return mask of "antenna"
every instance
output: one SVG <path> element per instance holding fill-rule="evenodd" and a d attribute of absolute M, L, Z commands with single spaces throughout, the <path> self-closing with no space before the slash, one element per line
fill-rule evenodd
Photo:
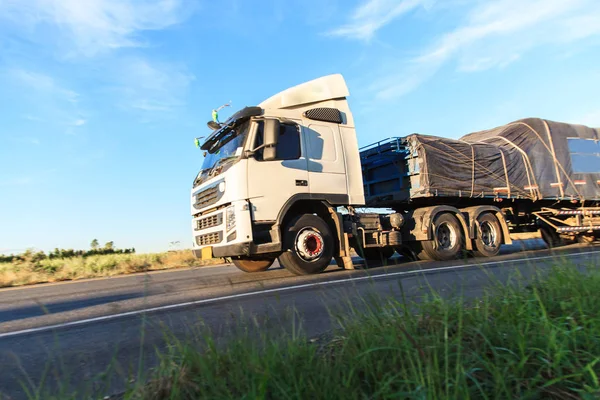
<path fill-rule="evenodd" d="M 230 102 L 227 103 L 222 105 L 216 109 L 213 109 L 212 112 L 212 119 L 214 123 L 220 124 L 219 120 L 218 119 L 218 112 L 222 109 L 226 107 L 230 107 L 231 103 L 231 99 Z"/>

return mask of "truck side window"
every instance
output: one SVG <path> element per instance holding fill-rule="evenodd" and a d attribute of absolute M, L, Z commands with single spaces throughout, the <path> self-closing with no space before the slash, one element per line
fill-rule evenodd
<path fill-rule="evenodd" d="M 298 128 L 296 125 L 282 124 L 280 126 L 280 134 L 277 146 L 277 160 L 291 160 L 300 158 L 301 153 L 300 140 L 300 136 Z"/>
<path fill-rule="evenodd" d="M 297 125 L 281 124 L 276 154 L 277 154 L 277 160 L 288 160 L 299 159 L 301 155 L 300 139 L 300 135 Z M 264 142 L 264 123 L 260 120 L 258 123 L 256 138 L 254 148 L 261 146 Z M 255 158 L 258 162 L 263 160 L 263 149 L 259 149 L 255 154 Z"/>
<path fill-rule="evenodd" d="M 255 142 L 254 144 L 254 148 L 258 148 L 260 146 L 264 143 L 264 125 L 263 121 L 259 121 L 258 123 Z M 263 150 L 262 148 L 255 152 L 254 157 L 257 161 L 263 161 Z"/>

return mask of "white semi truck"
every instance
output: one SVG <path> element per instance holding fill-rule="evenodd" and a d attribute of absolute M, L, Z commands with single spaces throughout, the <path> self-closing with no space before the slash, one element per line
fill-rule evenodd
<path fill-rule="evenodd" d="M 322 272 L 334 258 L 340 267 L 352 270 L 351 249 L 367 260 L 386 260 L 396 252 L 421 259 L 449 260 L 467 252 L 480 256 L 497 256 L 501 245 L 511 243 L 511 232 L 541 229 L 545 239 L 551 246 L 578 236 L 593 236 L 600 224 L 595 221 L 600 209 L 576 203 L 585 200 L 573 195 L 564 184 L 560 191 L 555 184 L 547 187 L 557 189 L 555 198 L 536 178 L 538 169 L 550 174 L 538 159 L 530 158 L 514 136 L 533 138 L 537 119 L 520 121 L 492 130 L 473 134 L 476 140 L 453 140 L 416 134 L 401 138 L 391 138 L 359 150 L 353 115 L 347 101 L 349 92 L 342 75 L 329 75 L 285 90 L 255 106 L 241 109 L 223 123 L 210 125 L 214 130 L 201 146 L 205 153 L 204 164 L 194 180 L 191 196 L 193 252 L 199 258 L 228 257 L 240 269 L 247 272 L 265 271 L 278 259 L 280 264 L 294 274 L 313 274 Z M 549 180 L 568 181 L 557 166 L 557 175 Z M 552 158 L 555 166 L 561 157 L 554 151 Z M 367 207 L 375 212 L 357 212 Z M 597 135 L 598 131 L 581 136 Z"/>

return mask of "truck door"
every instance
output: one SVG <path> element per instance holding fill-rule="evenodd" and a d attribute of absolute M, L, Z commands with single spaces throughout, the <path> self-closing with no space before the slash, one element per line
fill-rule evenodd
<path fill-rule="evenodd" d="M 306 153 L 304 142 L 299 125 L 292 123 L 281 123 L 279 138 L 276 151 L 277 157 L 275 161 L 263 161 L 262 150 L 258 150 L 254 155 L 248 159 L 248 188 L 249 198 L 253 208 L 253 220 L 258 221 L 275 221 L 279 212 L 290 198 L 296 194 L 309 194 L 309 180 Z M 263 130 L 264 126 L 263 120 L 254 123 L 254 133 L 250 138 L 253 144 L 245 147 L 254 149 L 262 145 L 264 138 Z"/>
<path fill-rule="evenodd" d="M 309 188 L 311 194 L 318 195 L 347 195 L 347 183 L 345 167 L 345 162 L 342 147 L 339 127 L 334 124 L 318 124 L 307 122 L 304 128 L 304 134 L 307 145 L 308 154 Z"/>

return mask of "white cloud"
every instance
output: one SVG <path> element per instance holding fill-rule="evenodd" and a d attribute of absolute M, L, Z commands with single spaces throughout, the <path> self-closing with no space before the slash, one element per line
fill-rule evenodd
<path fill-rule="evenodd" d="M 516 33 L 526 34 L 517 40 L 529 42 L 527 35 L 533 33 L 526 30 L 533 28 L 544 28 L 543 24 L 563 15 L 577 7 L 581 1 L 575 0 L 570 1 L 556 0 L 537 0 L 524 2 L 520 0 L 500 0 L 502 1 L 491 2 L 476 8 L 471 12 L 466 24 L 449 33 L 445 34 L 437 45 L 420 57 L 418 61 L 426 63 L 431 62 L 442 62 L 462 49 L 482 40 L 495 36 L 506 36 Z"/>
<path fill-rule="evenodd" d="M 600 26 L 598 12 L 597 8 L 593 12 L 582 15 L 575 16 L 559 22 L 560 29 L 564 34 L 563 41 L 567 42 L 600 34 Z"/>
<path fill-rule="evenodd" d="M 22 119 L 23 118 L 30 121 L 42 121 L 42 118 L 39 117 L 34 115 L 29 114 L 26 114 L 22 115 Z"/>
<path fill-rule="evenodd" d="M 145 46 L 144 40 L 139 35 L 144 31 L 164 29 L 177 23 L 193 8 L 193 4 L 188 3 L 183 7 L 180 0 L 35 0 L 28 1 L 16 0 L 6 0 L 0 3 L 0 18 L 7 19 L 17 24 L 26 26 L 27 30 L 32 31 L 36 28 L 50 26 L 59 28 L 52 37 L 58 43 L 67 40 L 68 53 L 89 56 L 119 48 Z"/>
<path fill-rule="evenodd" d="M 519 59 L 531 49 L 548 44 L 557 45 L 569 43 L 600 34 L 600 4 L 594 0 L 532 0 L 528 1 L 514 0 L 500 0 L 492 2 L 472 1 L 466 19 L 455 29 L 442 35 L 431 45 L 414 58 L 394 61 L 383 71 L 370 88 L 380 100 L 388 100 L 399 97 L 413 90 L 433 76 L 444 65 L 453 61 L 457 62 L 457 69 L 462 72 L 476 72 L 498 67 L 503 68 Z"/>
<path fill-rule="evenodd" d="M 520 58 L 520 54 L 515 53 L 505 56 L 499 57 L 487 56 L 483 56 L 480 58 L 476 58 L 470 59 L 468 63 L 463 63 L 459 66 L 459 70 L 463 72 L 477 72 L 486 70 L 495 67 L 504 68 L 516 61 Z"/>
<path fill-rule="evenodd" d="M 186 67 L 157 59 L 151 61 L 138 53 L 135 57 L 128 56 L 127 48 L 150 45 L 142 34 L 151 30 L 163 30 L 180 22 L 195 10 L 197 1 L 164 0 L 0 0 L 0 27 L 4 21 L 11 23 L 1 28 L 17 36 L 24 37 L 38 46 L 48 49 L 62 61 L 76 61 L 69 66 L 77 69 L 89 67 L 93 70 L 84 71 L 88 81 L 95 78 L 102 82 L 102 87 L 117 96 L 108 100 L 125 108 L 146 111 L 168 111 L 183 103 L 183 96 L 194 77 L 186 72 Z M 85 103 L 78 93 L 60 86 L 57 81 L 45 73 L 33 72 L 17 68 L 12 76 L 27 87 L 73 103 Z M 67 133 L 74 133 L 74 129 L 88 123 L 85 119 L 78 117 L 73 121 L 73 115 L 82 115 L 82 109 L 64 104 L 47 104 L 40 107 L 46 111 L 50 108 L 60 109 L 59 116 L 55 115 L 50 119 L 61 120 L 61 124 L 69 126 Z M 102 63 L 103 67 L 98 69 L 97 63 Z M 91 62 L 86 61 L 90 57 L 95 59 Z"/>
<path fill-rule="evenodd" d="M 35 137 L 19 136 L 15 135 L 15 136 L 7 138 L 9 140 L 15 143 L 17 143 L 31 145 L 37 146 L 41 145 L 41 141 L 37 138 Z"/>
<path fill-rule="evenodd" d="M 13 69 L 7 71 L 6 75 L 12 83 L 16 83 L 21 90 L 20 94 L 24 102 L 23 106 L 28 107 L 32 112 L 22 115 L 23 118 L 34 122 L 39 122 L 43 121 L 50 126 L 56 123 L 63 127 L 79 127 L 87 123 L 86 119 L 81 118 L 82 113 L 80 101 L 81 97 L 79 93 L 67 87 L 61 82 L 53 77 L 45 73 L 23 69 Z M 37 115 L 32 115 L 33 111 Z"/>
<path fill-rule="evenodd" d="M 66 88 L 55 81 L 55 79 L 48 75 L 42 73 L 29 71 L 24 69 L 17 69 L 10 71 L 10 76 L 29 88 L 31 90 L 53 96 L 71 103 L 77 103 L 79 96 L 79 94 L 72 90 Z M 32 120 L 39 120 L 39 117 L 34 117 L 28 114 L 25 118 Z"/>
<path fill-rule="evenodd" d="M 141 58 L 128 58 L 119 65 L 119 75 L 117 91 L 121 97 L 121 106 L 141 111 L 156 112 L 168 112 L 184 104 L 183 100 L 191 83 L 195 80 L 195 76 L 187 72 L 185 67 L 168 63 L 150 62 Z"/>
<path fill-rule="evenodd" d="M 378 30 L 403 15 L 406 14 L 420 6 L 429 8 L 434 0 L 368 0 L 353 11 L 348 23 L 329 32 L 330 35 L 362 40 L 370 40 Z"/>

